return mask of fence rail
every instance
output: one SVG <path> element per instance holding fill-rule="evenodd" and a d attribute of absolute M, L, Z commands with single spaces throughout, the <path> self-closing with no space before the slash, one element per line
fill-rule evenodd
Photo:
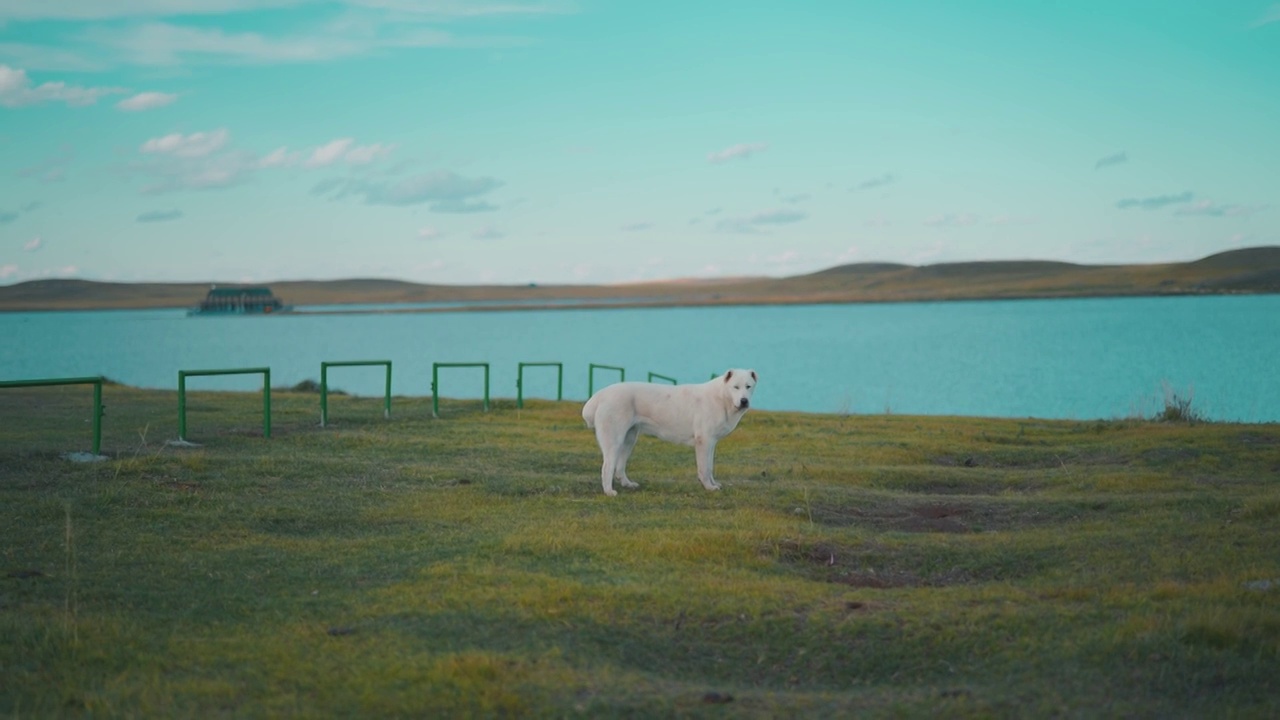
<path fill-rule="evenodd" d="M 103 415 L 102 392 L 102 387 L 105 380 L 101 375 L 91 377 L 57 378 L 8 381 L 0 381 L 0 388 L 9 388 L 70 385 L 92 384 L 94 388 L 93 433 L 92 453 L 96 456 L 100 454 L 101 440 L 101 419 Z"/>
<path fill-rule="evenodd" d="M 263 378 L 263 430 L 265 438 L 269 438 L 271 429 L 270 394 L 270 367 L 256 368 L 197 370 L 179 370 L 178 377 L 179 426 L 179 442 L 184 443 L 188 442 L 186 435 L 186 377 L 250 374 L 261 374 Z"/>
<path fill-rule="evenodd" d="M 620 373 L 620 378 L 619 382 L 625 381 L 625 368 L 616 366 L 606 365 L 591 363 L 589 369 L 588 398 L 594 395 L 594 381 L 595 373 L 597 369 L 616 371 Z"/>
<path fill-rule="evenodd" d="M 668 376 L 653 372 L 648 372 L 648 382 L 652 383 L 656 379 L 662 380 L 674 385 L 678 384 L 676 379 Z"/>
<path fill-rule="evenodd" d="M 432 381 L 431 385 L 433 409 L 433 417 L 439 418 L 439 398 L 439 369 L 444 368 L 465 368 L 482 367 L 484 371 L 484 411 L 488 412 L 490 404 L 490 364 L 486 362 L 479 362 L 475 363 L 432 363 Z"/>
<path fill-rule="evenodd" d="M 517 409 L 523 409 L 523 383 L 524 369 L 527 367 L 553 367 L 557 368 L 557 401 L 563 400 L 563 363 L 559 362 L 519 362 L 518 366 L 517 381 L 516 385 L 517 389 Z"/>
<path fill-rule="evenodd" d="M 328 394 L 327 375 L 328 368 L 333 367 L 380 366 L 385 366 L 385 384 L 384 417 L 389 419 L 391 408 L 392 362 L 388 360 L 367 360 L 363 361 L 321 361 L 320 397 L 321 415 L 321 427 L 326 427 L 328 417 L 327 398 Z"/>

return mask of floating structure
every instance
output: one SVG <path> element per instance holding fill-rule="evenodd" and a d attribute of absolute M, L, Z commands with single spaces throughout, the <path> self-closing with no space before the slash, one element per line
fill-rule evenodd
<path fill-rule="evenodd" d="M 209 291 L 205 299 L 195 308 L 189 311 L 188 315 L 261 314 L 270 314 L 290 311 L 280 299 L 273 294 L 270 288 L 262 286 L 247 286 L 219 287 L 215 285 Z"/>

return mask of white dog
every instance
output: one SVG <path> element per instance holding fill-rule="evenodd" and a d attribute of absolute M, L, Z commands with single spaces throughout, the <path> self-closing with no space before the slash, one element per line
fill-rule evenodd
<path fill-rule="evenodd" d="M 612 486 L 615 476 L 625 488 L 639 487 L 626 475 L 626 464 L 641 433 L 695 448 L 698 478 L 708 491 L 720 488 L 713 475 L 714 452 L 717 442 L 733 430 L 747 410 L 757 381 L 756 372 L 748 369 L 732 369 L 707 383 L 675 386 L 636 382 L 626 382 L 610 385 L 596 392 L 584 406 L 582 414 L 588 428 L 594 429 L 603 457 L 601 476 L 604 493 L 609 497 L 617 494 Z"/>

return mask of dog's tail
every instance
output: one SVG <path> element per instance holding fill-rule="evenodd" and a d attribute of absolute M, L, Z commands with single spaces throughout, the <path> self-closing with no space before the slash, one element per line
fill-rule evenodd
<path fill-rule="evenodd" d="M 598 394 L 591 397 L 584 406 L 582 411 L 582 415 L 588 429 L 595 429 L 595 416 L 599 398 Z"/>

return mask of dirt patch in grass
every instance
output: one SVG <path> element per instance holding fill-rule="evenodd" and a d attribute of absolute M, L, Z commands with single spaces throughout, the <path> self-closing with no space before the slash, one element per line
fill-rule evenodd
<path fill-rule="evenodd" d="M 932 464 L 947 467 L 1038 470 L 1067 468 L 1073 466 L 1120 466 L 1129 464 L 1131 459 L 1123 454 L 1112 451 L 1066 452 L 1059 450 L 1011 449 L 992 452 L 982 452 L 978 451 L 938 455 L 929 459 Z"/>
<path fill-rule="evenodd" d="M 787 539 L 776 545 L 777 557 L 781 563 L 813 579 L 857 588 L 882 589 L 952 586 L 1005 578 L 1018 573 L 1006 567 L 977 566 L 964 562 L 965 558 L 928 557 L 910 550 L 892 550 L 875 543 L 850 544 L 828 541 L 808 541 Z"/>
<path fill-rule="evenodd" d="M 1084 508 L 1054 504 L 1032 503 L 1004 503 L 956 499 L 940 500 L 933 502 L 908 503 L 885 501 L 854 505 L 813 504 L 808 511 L 813 522 L 833 527 L 864 526 L 879 530 L 916 533 L 964 533 L 1014 530 L 1077 518 Z"/>
<path fill-rule="evenodd" d="M 1204 454 L 1200 449 L 1188 447 L 1158 447 L 1142 452 L 1140 457 L 1144 464 L 1152 466 L 1162 466 L 1185 463 L 1196 460 Z"/>
<path fill-rule="evenodd" d="M 1006 479 L 979 472 L 959 472 L 943 474 L 935 471 L 876 477 L 872 482 L 876 487 L 913 493 L 947 495 L 982 495 L 991 496 L 1009 493 L 1026 493 L 1042 491 L 1050 487 L 1052 483 L 1048 480 L 1018 477 Z"/>
<path fill-rule="evenodd" d="M 1243 432 L 1238 435 L 1239 442 L 1246 445 L 1259 446 L 1271 446 L 1280 444 L 1280 437 L 1257 432 Z"/>

